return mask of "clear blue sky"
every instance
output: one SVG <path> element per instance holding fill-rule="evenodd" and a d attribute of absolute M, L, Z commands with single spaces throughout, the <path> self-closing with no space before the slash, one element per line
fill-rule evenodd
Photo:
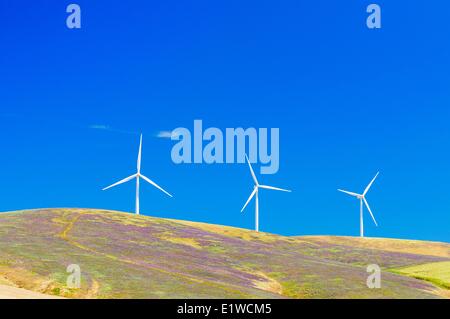
<path fill-rule="evenodd" d="M 281 168 L 277 175 L 260 177 L 264 182 L 296 190 L 291 194 L 265 192 L 261 194 L 261 230 L 288 235 L 317 234 L 359 235 L 358 202 L 335 191 L 340 187 L 360 192 L 379 169 L 382 173 L 367 197 L 381 226 L 377 229 L 366 214 L 366 235 L 371 236 L 450 241 L 450 142 L 450 30 L 448 1 L 377 1 L 383 8 L 382 30 L 368 30 L 365 25 L 367 1 L 234 1 L 74 1 L 82 7 L 82 30 L 69 30 L 65 25 L 67 1 L 1 1 L 0 5 L 0 167 L 1 211 L 45 207 L 88 207 L 134 211 L 134 183 L 103 193 L 101 188 L 134 172 L 138 141 L 137 132 L 144 132 L 143 172 L 175 195 L 171 200 L 148 185 L 142 187 L 142 210 L 148 215 L 254 228 L 253 204 L 244 216 L 239 212 L 253 187 L 246 165 L 199 166 L 177 166 L 171 162 L 170 153 L 173 141 L 155 138 L 157 131 L 193 126 L 193 119 L 202 119 L 207 127 L 279 127 L 281 131 Z M 106 125 L 112 130 L 91 129 L 91 125 Z"/>

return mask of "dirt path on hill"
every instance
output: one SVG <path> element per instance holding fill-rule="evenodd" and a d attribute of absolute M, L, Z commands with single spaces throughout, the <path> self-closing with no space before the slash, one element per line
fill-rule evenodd
<path fill-rule="evenodd" d="M 175 277 L 195 283 L 199 283 L 204 285 L 222 289 L 230 293 L 240 294 L 240 287 L 231 284 L 209 281 L 202 278 L 198 278 L 190 275 L 168 271 L 154 266 L 144 265 L 132 260 L 115 256 L 102 252 L 97 251 L 89 247 L 83 245 L 68 236 L 75 224 L 79 221 L 82 216 L 89 215 L 89 213 L 79 212 L 72 220 L 66 220 L 66 226 L 58 236 L 59 237 L 71 245 L 99 256 L 103 256 L 110 259 L 140 267 L 142 267 L 163 273 L 170 276 Z M 261 278 L 270 282 L 263 285 L 260 281 L 260 286 L 256 288 L 270 292 L 274 290 L 273 280 L 265 276 Z M 91 288 L 87 296 L 88 299 L 93 299 L 98 293 L 100 286 L 98 282 L 94 280 Z M 281 288 L 275 288 L 281 292 Z"/>
<path fill-rule="evenodd" d="M 0 285 L 0 299 L 64 299 L 60 297 L 59 297 L 42 294 L 24 289 L 10 286 Z"/>

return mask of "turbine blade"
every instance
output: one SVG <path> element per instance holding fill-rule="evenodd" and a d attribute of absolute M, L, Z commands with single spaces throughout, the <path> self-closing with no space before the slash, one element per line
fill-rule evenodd
<path fill-rule="evenodd" d="M 367 201 L 364 197 L 363 199 L 367 208 L 368 209 L 371 216 L 376 226 L 378 227 L 378 224 L 373 214 Z"/>
<path fill-rule="evenodd" d="M 377 178 L 379 174 L 379 171 L 376 175 L 366 188 L 363 194 L 364 197 L 370 189 L 373 184 Z"/>
<path fill-rule="evenodd" d="M 278 191 L 287 192 L 291 193 L 293 191 L 289 190 L 288 190 L 280 188 L 279 188 L 265 185 L 261 185 L 258 187 L 265 189 Z"/>
<path fill-rule="evenodd" d="M 140 143 L 138 156 L 137 163 L 137 172 L 140 173 L 141 167 L 142 150 L 142 145 L 143 137 L 141 133 L 140 139 Z"/>
<path fill-rule="evenodd" d="M 106 190 L 114 187 L 127 182 L 137 177 L 137 174 L 133 175 L 122 180 L 118 182 L 103 189 L 104 192 Z"/>
<path fill-rule="evenodd" d="M 250 202 L 256 194 L 257 190 L 258 190 L 256 186 L 255 189 L 254 189 L 246 203 L 242 209 L 241 212 L 245 212 L 244 211 Z"/>
<path fill-rule="evenodd" d="M 161 191 L 163 192 L 170 197 L 174 197 L 173 196 L 158 185 L 154 182 L 145 176 L 141 174 L 142 175 L 138 175 L 142 178 L 147 182 L 157 188 Z"/>
<path fill-rule="evenodd" d="M 256 185 L 259 185 L 257 178 L 251 164 L 247 155 L 246 153 L 246 159 L 250 169 L 253 179 Z"/>
<path fill-rule="evenodd" d="M 347 194 L 355 197 L 362 196 L 356 193 L 343 190 L 339 189 L 337 190 L 343 193 L 346 193 Z"/>

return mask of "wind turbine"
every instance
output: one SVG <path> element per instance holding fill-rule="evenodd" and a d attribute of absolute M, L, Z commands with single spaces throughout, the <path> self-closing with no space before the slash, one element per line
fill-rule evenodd
<path fill-rule="evenodd" d="M 246 154 L 246 159 L 250 169 L 251 174 L 253 178 L 255 184 L 254 189 L 246 203 L 241 211 L 241 212 L 245 212 L 244 211 L 252 199 L 255 197 L 255 228 L 256 232 L 259 232 L 259 190 L 262 189 L 272 190 L 286 192 L 292 192 L 289 190 L 283 189 L 265 185 L 260 185 L 252 167 L 252 166 Z"/>
<path fill-rule="evenodd" d="M 371 187 L 377 178 L 379 174 L 379 171 L 376 175 L 366 188 L 363 193 L 364 194 L 359 194 L 339 189 L 337 190 L 339 191 L 355 197 L 360 200 L 360 236 L 364 238 L 364 230 L 363 211 L 363 201 L 366 206 L 376 226 L 378 227 L 378 224 L 372 212 L 367 200 L 366 201 L 366 196 Z"/>
<path fill-rule="evenodd" d="M 168 195 L 168 196 L 172 197 L 174 197 L 154 182 L 145 176 L 141 174 L 141 168 L 142 146 L 142 142 L 143 138 L 141 133 L 140 139 L 140 143 L 138 156 L 137 163 L 137 173 L 122 180 L 114 184 L 103 189 L 103 191 L 114 187 L 132 180 L 136 178 L 136 214 L 139 215 L 140 213 L 140 203 L 139 199 L 140 189 L 140 178 L 157 188 L 161 191 Z"/>

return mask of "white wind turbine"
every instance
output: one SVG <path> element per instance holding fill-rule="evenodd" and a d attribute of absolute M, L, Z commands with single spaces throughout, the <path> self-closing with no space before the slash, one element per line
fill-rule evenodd
<path fill-rule="evenodd" d="M 289 193 L 292 191 L 283 189 L 270 186 L 262 185 L 260 185 L 255 174 L 247 155 L 246 154 L 246 159 L 248 164 L 255 184 L 254 189 L 246 203 L 241 211 L 241 212 L 245 212 L 244 211 L 252 199 L 255 197 L 255 228 L 256 232 L 259 232 L 259 189 L 276 190 L 276 191 L 289 192 Z"/>
<path fill-rule="evenodd" d="M 103 189 L 103 191 L 114 187 L 127 182 L 131 180 L 136 179 L 136 214 L 139 215 L 140 213 L 140 204 L 139 200 L 140 186 L 140 178 L 157 188 L 161 191 L 168 195 L 168 196 L 172 197 L 174 197 L 154 182 L 145 176 L 141 174 L 141 168 L 142 146 L 142 135 L 141 133 L 139 150 L 137 162 L 137 173 L 118 182 L 114 184 Z"/>
<path fill-rule="evenodd" d="M 366 188 L 363 193 L 364 194 L 359 194 L 339 189 L 337 190 L 339 191 L 355 197 L 360 200 L 360 236 L 364 238 L 364 230 L 363 211 L 363 201 L 366 206 L 376 226 L 378 227 L 378 224 L 365 197 L 366 197 L 366 195 L 377 178 L 379 174 L 379 171 L 376 175 Z"/>

